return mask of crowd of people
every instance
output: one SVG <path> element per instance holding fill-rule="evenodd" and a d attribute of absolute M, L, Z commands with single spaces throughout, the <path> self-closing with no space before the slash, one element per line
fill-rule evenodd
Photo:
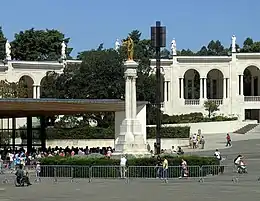
<path fill-rule="evenodd" d="M 200 147 L 202 149 L 204 149 L 205 145 L 205 139 L 203 135 L 202 137 L 200 133 L 196 134 L 197 133 L 193 134 L 193 136 L 189 138 L 189 148 L 196 149 Z"/>
<path fill-rule="evenodd" d="M 92 153 L 101 154 L 110 157 L 114 151 L 115 150 L 110 147 L 106 147 L 98 148 L 100 147 L 92 148 L 88 148 L 88 146 L 84 147 L 86 148 L 73 147 L 69 148 L 69 147 L 64 148 L 58 147 L 53 148 L 49 147 L 45 150 L 37 149 L 33 148 L 32 152 L 29 155 L 24 148 L 16 149 L 14 152 L 9 149 L 7 150 L 2 150 L 0 154 L 0 171 L 1 171 L 5 168 L 14 169 L 18 166 L 21 165 L 25 166 L 26 165 L 36 165 L 37 161 L 41 158 L 59 156 L 68 156 L 81 155 L 85 155 L 94 154 Z"/>

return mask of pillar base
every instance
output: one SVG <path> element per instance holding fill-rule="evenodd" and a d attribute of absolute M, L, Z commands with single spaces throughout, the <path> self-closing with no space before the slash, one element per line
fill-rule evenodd
<path fill-rule="evenodd" d="M 144 139 L 144 137 L 141 131 L 142 129 L 140 122 L 136 119 L 124 119 L 120 127 L 120 133 L 118 137 L 118 139 L 115 144 L 115 149 L 116 153 L 123 154 L 147 154 L 148 152 Z"/>

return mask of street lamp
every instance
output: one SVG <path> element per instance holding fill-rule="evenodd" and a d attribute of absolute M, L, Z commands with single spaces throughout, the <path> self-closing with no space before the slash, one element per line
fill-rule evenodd
<path fill-rule="evenodd" d="M 153 47 L 155 47 L 156 53 L 156 109 L 157 107 L 156 114 L 156 154 L 160 154 L 161 150 L 161 137 L 160 133 L 161 127 L 161 104 L 162 102 L 161 89 L 161 47 L 166 47 L 166 28 L 165 26 L 161 26 L 161 22 L 160 21 L 156 21 L 156 26 L 151 27 L 151 42 Z"/>

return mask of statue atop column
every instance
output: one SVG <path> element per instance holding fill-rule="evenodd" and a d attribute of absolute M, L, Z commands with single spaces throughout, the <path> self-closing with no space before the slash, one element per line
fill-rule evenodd
<path fill-rule="evenodd" d="M 171 54 L 174 56 L 178 55 L 177 54 L 176 41 L 174 38 L 171 43 Z"/>
<path fill-rule="evenodd" d="M 232 45 L 231 43 L 232 49 L 232 53 L 235 53 L 236 51 L 236 37 L 234 34 L 232 37 Z"/>
<path fill-rule="evenodd" d="M 63 41 L 61 45 L 62 49 L 61 47 L 61 57 L 62 59 L 66 59 L 66 47 L 67 47 L 64 41 Z"/>
<path fill-rule="evenodd" d="M 115 50 L 118 51 L 121 45 L 119 41 L 119 39 L 117 39 L 115 43 Z"/>
<path fill-rule="evenodd" d="M 6 59 L 7 60 L 11 60 L 11 46 L 8 40 L 7 40 L 5 45 Z"/>
<path fill-rule="evenodd" d="M 134 43 L 130 36 L 129 35 L 127 39 L 123 41 L 123 46 L 126 46 L 127 50 L 127 53 L 128 61 L 133 61 L 134 49 Z"/>

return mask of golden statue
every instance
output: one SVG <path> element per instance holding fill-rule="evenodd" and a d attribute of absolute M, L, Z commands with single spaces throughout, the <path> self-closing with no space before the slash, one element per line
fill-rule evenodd
<path fill-rule="evenodd" d="M 134 43 L 130 36 L 129 35 L 127 39 L 123 41 L 123 46 L 126 46 L 127 48 L 127 56 L 129 61 L 132 61 L 133 60 L 134 48 Z"/>

